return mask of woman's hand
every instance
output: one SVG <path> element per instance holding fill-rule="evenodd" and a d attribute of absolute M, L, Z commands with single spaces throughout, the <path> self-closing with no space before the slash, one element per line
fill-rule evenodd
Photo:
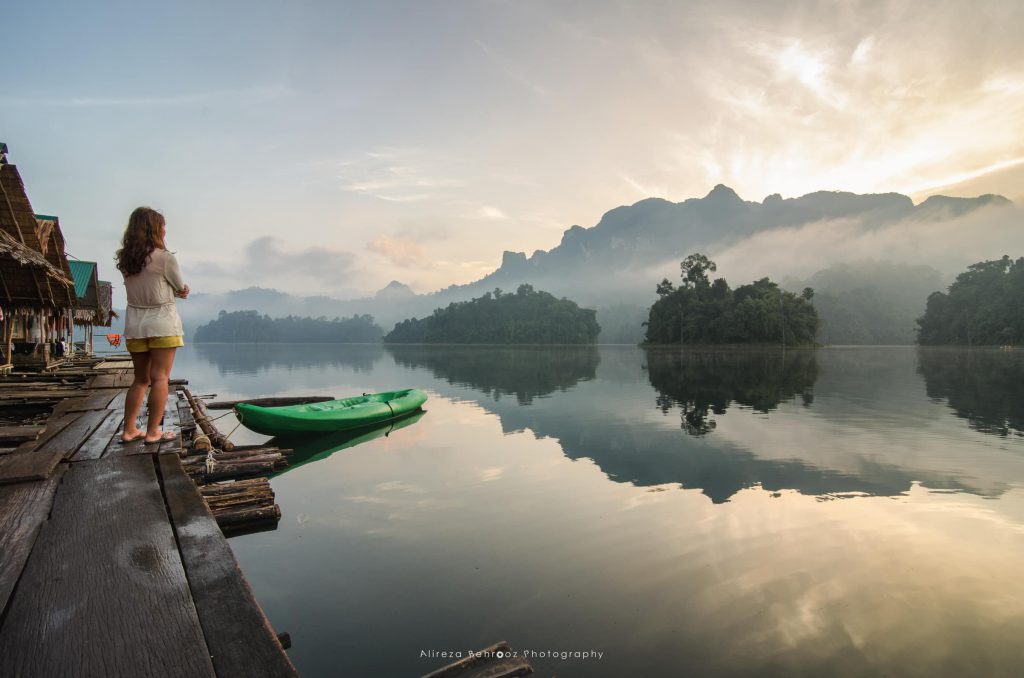
<path fill-rule="evenodd" d="M 176 294 L 179 298 L 186 299 L 190 293 L 190 289 L 188 285 L 184 285 L 182 289 L 177 292 Z"/>

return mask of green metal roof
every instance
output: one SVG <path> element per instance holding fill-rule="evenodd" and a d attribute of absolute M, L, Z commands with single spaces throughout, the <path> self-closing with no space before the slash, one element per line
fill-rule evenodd
<path fill-rule="evenodd" d="M 90 282 L 96 274 L 96 262 L 91 262 L 75 260 L 68 260 L 75 286 L 76 296 L 81 299 L 85 297 Z"/>
<path fill-rule="evenodd" d="M 41 220 L 58 221 L 58 217 L 53 215 L 34 214 L 35 218 Z"/>

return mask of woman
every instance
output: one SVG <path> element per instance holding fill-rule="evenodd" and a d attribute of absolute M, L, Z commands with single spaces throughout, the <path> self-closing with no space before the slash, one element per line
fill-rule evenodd
<path fill-rule="evenodd" d="M 176 258 L 165 246 L 165 219 L 159 212 L 147 207 L 139 207 L 133 211 L 122 240 L 122 248 L 116 252 L 117 268 L 123 273 L 128 302 L 124 335 L 134 366 L 134 381 L 127 393 L 122 441 L 127 442 L 144 438 L 146 444 L 175 439 L 175 433 L 161 431 L 161 421 L 168 395 L 168 383 L 176 349 L 184 345 L 182 324 L 177 312 L 174 297 L 187 298 L 190 288 L 183 283 Z M 148 386 L 149 390 L 147 427 L 144 432 L 137 429 L 137 417 Z"/>

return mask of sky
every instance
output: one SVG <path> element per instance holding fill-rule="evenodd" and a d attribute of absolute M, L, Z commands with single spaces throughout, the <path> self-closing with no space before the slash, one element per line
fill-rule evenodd
<path fill-rule="evenodd" d="M 1024 200 L 1024 3 L 875 1 L 553 2 L 480 0 L 473 2 L 256 2 L 16 3 L 4 10 L 7 59 L 0 69 L 0 137 L 21 172 L 36 212 L 60 215 L 70 255 L 101 262 L 101 275 L 119 281 L 111 261 L 130 211 L 140 203 L 162 210 L 168 221 L 168 246 L 177 253 L 193 291 L 219 292 L 260 284 L 303 295 L 363 296 L 397 278 L 422 293 L 477 279 L 500 265 L 502 250 L 551 249 L 570 225 L 593 226 L 607 210 L 654 196 L 676 201 L 703 196 L 718 182 L 757 202 L 773 192 L 791 198 L 816 190 L 964 195 L 994 192 Z"/>

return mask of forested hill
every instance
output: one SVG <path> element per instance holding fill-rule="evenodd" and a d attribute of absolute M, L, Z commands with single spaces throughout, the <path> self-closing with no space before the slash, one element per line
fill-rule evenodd
<path fill-rule="evenodd" d="M 710 281 L 708 274 L 716 270 L 716 264 L 704 255 L 694 253 L 681 262 L 682 279 L 679 286 L 666 279 L 657 285 L 658 300 L 651 306 L 647 328 L 646 341 L 650 344 L 710 345 L 717 344 L 781 344 L 809 346 L 814 344 L 820 324 L 819 318 L 811 301 L 815 292 L 808 287 L 799 295 L 783 290 L 775 283 L 766 278 L 732 289 L 723 277 Z"/>
<path fill-rule="evenodd" d="M 565 298 L 559 299 L 546 292 L 534 290 L 532 286 L 525 284 L 520 286 L 514 294 L 504 293 L 499 289 L 470 301 L 453 303 L 444 308 L 436 309 L 432 315 L 421 319 L 408 319 L 397 324 L 384 338 L 385 343 L 525 344 L 593 344 L 600 331 L 594 310 L 581 308 L 574 302 Z"/>
<path fill-rule="evenodd" d="M 760 202 L 742 200 L 732 189 L 719 185 L 704 197 L 675 202 L 654 198 L 611 209 L 590 229 L 575 225 L 565 231 L 556 247 L 531 253 L 505 252 L 497 269 L 479 280 L 421 295 L 394 281 L 375 295 L 347 300 L 290 295 L 274 290 L 251 288 L 218 295 L 193 293 L 186 304 L 178 305 L 187 331 L 215 317 L 219 309 L 236 310 L 258 308 L 273 317 L 291 314 L 329 317 L 371 313 L 384 328 L 404 318 L 421 317 L 449 304 L 474 298 L 496 288 L 515 289 L 523 282 L 598 310 L 598 321 L 609 333 L 600 340 L 630 343 L 641 340 L 639 324 L 650 303 L 652 268 L 684 257 L 688 252 L 703 251 L 712 255 L 749 236 L 776 228 L 793 228 L 819 221 L 842 219 L 865 232 L 907 219 L 940 222 L 982 209 L 1010 205 L 1004 197 L 989 195 L 972 198 L 933 197 L 915 206 L 908 196 L 892 193 L 864 195 L 840 192 L 818 192 L 787 200 L 773 194 Z M 856 295 L 839 296 L 823 289 L 823 294 L 835 296 L 841 306 L 833 316 L 855 318 L 849 325 L 855 329 L 860 310 L 848 307 L 858 302 Z M 912 321 L 900 321 L 904 341 L 911 341 Z M 877 284 L 880 299 L 891 298 L 896 290 Z M 857 343 L 853 331 L 831 341 Z M 659 269 L 655 281 L 667 272 Z"/>
<path fill-rule="evenodd" d="M 284 342 L 291 343 L 364 343 L 379 342 L 383 332 L 370 315 L 358 315 L 348 318 L 325 319 L 290 316 L 275 319 L 252 310 L 228 312 L 222 310 L 216 319 L 195 329 L 194 342 L 259 343 Z"/>
<path fill-rule="evenodd" d="M 1001 259 L 976 263 L 959 275 L 946 292 L 937 291 L 928 297 L 925 314 L 919 319 L 919 343 L 929 345 L 960 345 L 971 346 L 1024 344 L 1024 257 L 1014 260 L 1004 255 Z"/>

